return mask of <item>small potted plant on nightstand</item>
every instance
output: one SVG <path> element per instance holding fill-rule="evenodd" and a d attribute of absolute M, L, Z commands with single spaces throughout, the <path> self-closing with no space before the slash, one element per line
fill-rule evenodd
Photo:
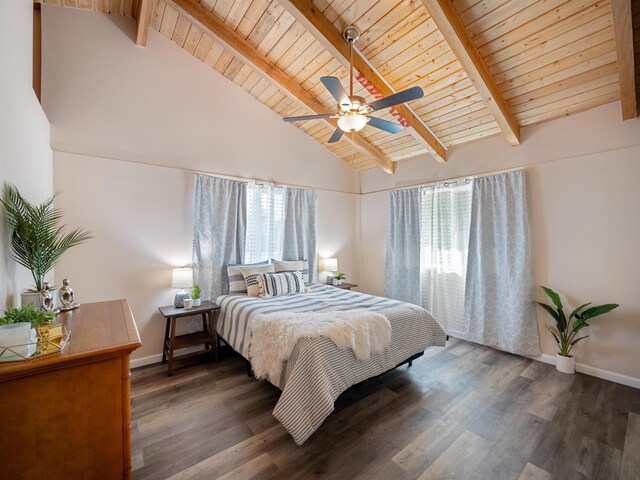
<path fill-rule="evenodd" d="M 556 308 L 544 303 L 536 302 L 542 307 L 552 316 L 556 323 L 556 331 L 545 324 L 546 328 L 550 331 L 554 338 L 560 348 L 560 352 L 556 353 L 556 364 L 557 370 L 563 373 L 573 374 L 575 371 L 575 359 L 570 353 L 574 346 L 581 340 L 588 337 L 588 334 L 577 338 L 579 331 L 588 326 L 587 320 L 606 313 L 618 307 L 618 304 L 606 304 L 587 308 L 592 302 L 584 304 L 574 310 L 567 319 L 563 310 L 563 306 L 559 295 L 554 291 L 546 287 L 542 286 L 542 288 L 552 301 Z"/>
<path fill-rule="evenodd" d="M 339 286 L 341 285 L 343 280 L 346 279 L 346 274 L 341 272 L 335 272 L 333 278 L 333 285 L 335 286 Z"/>
<path fill-rule="evenodd" d="M 199 285 L 198 284 L 194 284 L 190 291 L 190 296 L 193 301 L 193 307 L 197 307 L 201 305 L 201 289 Z"/>

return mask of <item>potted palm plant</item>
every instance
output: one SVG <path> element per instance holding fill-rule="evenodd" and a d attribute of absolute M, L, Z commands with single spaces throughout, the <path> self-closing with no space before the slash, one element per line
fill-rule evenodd
<path fill-rule="evenodd" d="M 572 374 L 575 372 L 575 359 L 570 353 L 574 346 L 580 341 L 588 337 L 589 335 L 578 336 L 580 331 L 589 326 L 587 321 L 595 317 L 606 313 L 618 307 L 618 304 L 605 304 L 588 308 L 591 302 L 584 304 L 573 310 L 568 319 L 563 310 L 563 306 L 559 294 L 549 288 L 542 286 L 542 288 L 550 299 L 555 307 L 541 302 L 536 302 L 542 307 L 552 316 L 556 323 L 556 330 L 554 331 L 549 325 L 545 324 L 545 327 L 550 331 L 559 347 L 560 351 L 556 355 L 556 367 L 560 372 Z"/>
<path fill-rule="evenodd" d="M 59 260 L 62 254 L 72 247 L 80 244 L 91 238 L 91 233 L 80 229 L 76 229 L 68 233 L 63 232 L 65 227 L 61 225 L 62 211 L 53 207 L 55 195 L 46 200 L 41 204 L 33 204 L 27 201 L 20 193 L 16 187 L 10 184 L 5 184 L 0 202 L 4 208 L 4 220 L 12 232 L 11 237 L 11 246 L 12 256 L 16 262 L 30 270 L 34 281 L 34 288 L 29 292 L 25 292 L 21 294 L 23 304 L 32 303 L 41 308 L 40 301 L 41 293 L 47 289 L 46 275 L 50 272 Z"/>

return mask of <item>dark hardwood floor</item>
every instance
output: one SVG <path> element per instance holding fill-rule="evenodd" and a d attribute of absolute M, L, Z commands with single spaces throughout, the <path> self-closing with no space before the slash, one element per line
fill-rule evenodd
<path fill-rule="evenodd" d="M 640 479 L 640 390 L 580 374 L 572 376 L 559 373 L 552 366 L 454 339 L 444 348 L 431 348 L 410 367 L 404 366 L 345 392 L 337 401 L 335 411 L 306 443 L 298 447 L 271 414 L 280 392 L 274 387 L 246 376 L 243 359 L 225 350 L 219 363 L 188 360 L 177 364 L 172 377 L 166 377 L 166 366 L 153 365 L 132 371 L 132 438 L 134 478 L 253 479 L 472 479 L 564 479 Z"/>

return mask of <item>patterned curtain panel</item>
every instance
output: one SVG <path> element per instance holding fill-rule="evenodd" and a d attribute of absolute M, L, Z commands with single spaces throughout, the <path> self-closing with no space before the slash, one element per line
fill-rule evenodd
<path fill-rule="evenodd" d="M 420 244 L 421 250 L 421 305 L 433 315 L 448 334 L 460 338 L 464 338 L 466 331 L 464 320 L 464 305 L 469 233 L 471 210 L 472 183 L 460 181 L 456 184 L 451 183 L 434 185 L 421 189 L 421 200 Z"/>
<path fill-rule="evenodd" d="M 531 268 L 531 256 L 525 176 L 524 170 L 519 170 L 475 179 L 473 187 L 465 299 L 465 321 L 469 340 L 521 355 L 540 355 L 539 336 L 534 305 L 534 286 Z"/>
<path fill-rule="evenodd" d="M 282 260 L 308 260 L 309 268 L 309 282 L 314 283 L 318 282 L 317 247 L 317 191 L 309 189 L 298 189 L 287 187 L 285 191 L 285 213 L 283 247 Z"/>
<path fill-rule="evenodd" d="M 385 296 L 391 298 L 419 305 L 421 304 L 420 285 L 420 261 L 421 257 L 420 246 L 420 187 L 410 189 L 390 191 L 390 201 L 389 224 L 387 243 L 385 273 Z"/>
<path fill-rule="evenodd" d="M 204 175 L 197 175 L 196 181 L 193 256 L 194 277 L 202 289 L 202 298 L 215 300 L 219 295 L 228 293 L 228 284 L 225 265 L 243 263 L 243 257 L 246 229 L 246 182 L 242 182 Z"/>

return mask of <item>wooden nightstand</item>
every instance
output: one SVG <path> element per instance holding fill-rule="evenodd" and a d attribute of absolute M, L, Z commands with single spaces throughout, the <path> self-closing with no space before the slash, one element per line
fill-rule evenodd
<path fill-rule="evenodd" d="M 159 307 L 159 310 L 166 320 L 165 337 L 164 336 L 162 363 L 168 363 L 168 375 L 172 376 L 174 360 L 182 359 L 207 353 L 213 353 L 213 358 L 218 362 L 218 339 L 215 327 L 215 322 L 220 310 L 220 306 L 210 301 L 203 301 L 201 305 L 190 309 L 178 308 L 171 306 Z M 202 315 L 202 320 L 203 330 L 193 333 L 175 336 L 175 331 L 178 318 L 198 315 Z M 204 344 L 204 350 L 200 350 L 176 356 L 174 351 L 199 344 Z"/>
<path fill-rule="evenodd" d="M 350 290 L 353 288 L 358 287 L 358 285 L 356 284 L 346 283 L 344 282 L 340 285 L 331 285 L 337 288 L 348 290 Z"/>

